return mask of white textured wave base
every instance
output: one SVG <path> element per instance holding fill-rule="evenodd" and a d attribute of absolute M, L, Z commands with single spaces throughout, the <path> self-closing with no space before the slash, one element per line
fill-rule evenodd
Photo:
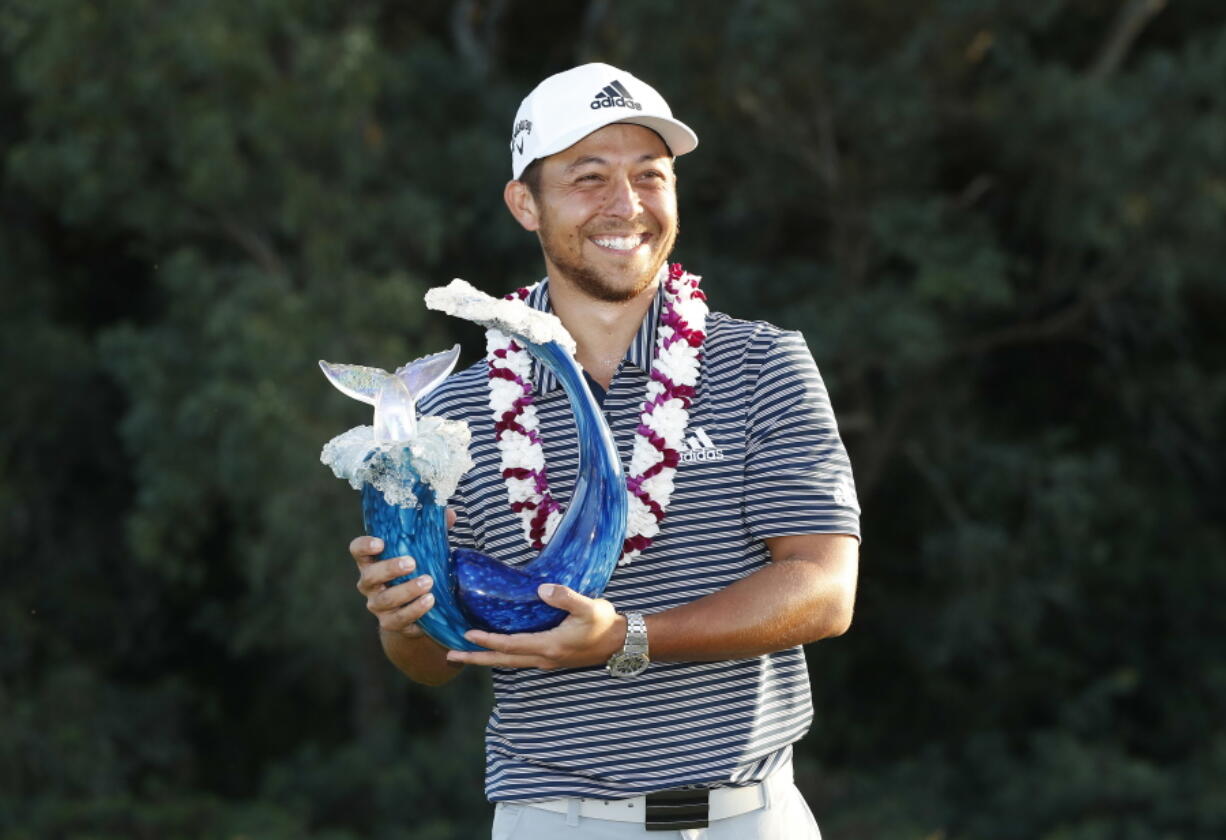
<path fill-rule="evenodd" d="M 576 342 L 555 315 L 534 309 L 518 299 L 507 300 L 495 298 L 477 289 L 463 279 L 455 278 L 447 286 L 431 288 L 425 294 L 426 307 L 513 335 L 518 335 L 535 344 L 545 344 L 554 340 L 572 355 L 576 352 Z"/>
<path fill-rule="evenodd" d="M 417 434 L 407 441 L 375 441 L 372 426 L 357 426 L 334 438 L 323 447 L 320 461 L 330 467 L 337 477 L 347 480 L 355 490 L 368 483 L 380 490 L 389 504 L 410 508 L 419 504 L 411 481 L 406 481 L 408 466 L 434 491 L 436 505 L 444 505 L 455 491 L 460 479 L 473 465 L 468 449 L 471 436 L 467 423 L 431 416 L 418 418 Z"/>

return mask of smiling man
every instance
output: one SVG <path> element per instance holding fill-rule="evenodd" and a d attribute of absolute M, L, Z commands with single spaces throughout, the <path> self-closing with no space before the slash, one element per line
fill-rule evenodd
<path fill-rule="evenodd" d="M 792 779 L 792 750 L 814 717 L 803 645 L 842 634 L 850 624 L 857 580 L 859 513 L 849 464 L 821 378 L 800 334 L 710 311 L 695 276 L 668 262 L 678 234 L 676 157 L 694 150 L 698 140 L 655 90 L 627 72 L 605 64 L 587 64 L 548 78 L 525 99 L 511 125 L 512 176 L 503 194 L 513 218 L 541 242 L 546 278 L 519 294 L 531 306 L 557 314 L 577 343 L 577 358 L 612 430 L 626 469 L 631 516 L 621 561 L 602 599 L 588 599 L 562 586 L 543 585 L 540 597 L 570 614 L 554 631 L 506 636 L 472 630 L 468 637 L 488 651 L 448 651 L 424 635 L 416 623 L 433 605 L 428 578 L 386 587 L 414 565 L 413 558 L 376 559 L 383 546 L 368 536 L 351 543 L 368 609 L 377 617 L 386 654 L 409 678 L 432 685 L 445 683 L 467 665 L 491 668 L 496 703 L 487 728 L 486 795 L 496 804 L 494 840 L 649 837 L 724 840 L 802 840 L 821 836 Z M 452 377 L 424 400 L 420 410 L 468 422 L 475 465 L 451 500 L 456 517 L 451 542 L 527 563 L 547 541 L 576 480 L 575 428 L 563 390 L 547 370 L 534 369 L 527 397 L 503 404 L 488 386 L 490 369 L 515 362 L 519 347 L 494 341 L 488 360 Z M 536 452 L 530 476 L 506 468 L 508 448 Z"/>

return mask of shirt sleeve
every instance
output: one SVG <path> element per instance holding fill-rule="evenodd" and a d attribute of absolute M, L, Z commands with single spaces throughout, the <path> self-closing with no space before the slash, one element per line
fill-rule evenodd
<path fill-rule="evenodd" d="M 750 397 L 745 461 L 744 514 L 749 531 L 758 539 L 804 534 L 848 534 L 860 539 L 860 512 L 850 462 L 839 433 L 826 388 L 807 345 L 799 332 L 780 332 L 759 366 Z"/>

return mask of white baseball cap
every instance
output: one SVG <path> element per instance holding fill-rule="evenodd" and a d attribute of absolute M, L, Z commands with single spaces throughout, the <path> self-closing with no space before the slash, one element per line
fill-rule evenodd
<path fill-rule="evenodd" d="M 563 151 L 594 131 L 612 123 L 630 123 L 644 126 L 658 133 L 675 156 L 692 151 L 698 144 L 697 135 L 687 126 L 674 118 L 668 105 L 657 91 L 628 72 L 604 63 L 588 63 L 549 77 L 540 83 L 522 102 L 514 120 L 511 138 L 512 178 L 519 179 L 524 169 L 533 161 Z"/>

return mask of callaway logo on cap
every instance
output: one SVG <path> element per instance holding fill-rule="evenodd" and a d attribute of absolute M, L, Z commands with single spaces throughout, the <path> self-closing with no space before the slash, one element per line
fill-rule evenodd
<path fill-rule="evenodd" d="M 697 146 L 697 137 L 689 127 L 674 118 L 668 105 L 658 92 L 628 72 L 603 63 L 591 63 L 551 76 L 540 83 L 522 102 L 514 120 L 510 143 L 513 177 L 518 179 L 526 166 L 533 161 L 562 151 L 597 129 L 613 123 L 633 123 L 652 129 L 660 135 L 675 157 L 691 151 Z"/>

